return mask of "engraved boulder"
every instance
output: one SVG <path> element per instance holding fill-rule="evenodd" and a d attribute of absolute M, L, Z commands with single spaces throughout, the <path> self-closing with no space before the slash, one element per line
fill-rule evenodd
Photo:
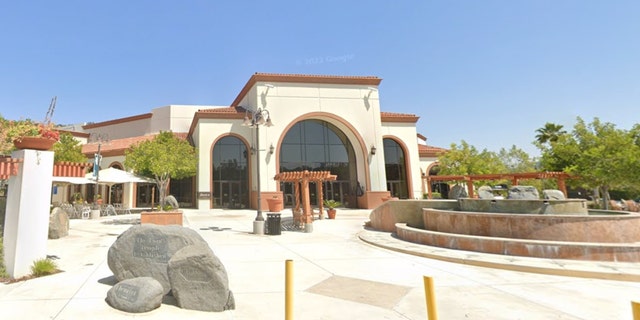
<path fill-rule="evenodd" d="M 151 277 L 159 281 L 163 288 L 164 294 L 168 294 L 171 289 L 167 272 L 167 265 L 172 256 L 181 249 L 186 246 L 197 244 L 208 245 L 204 239 L 194 230 L 176 225 L 164 226 L 146 224 L 131 227 L 119 236 L 108 251 L 108 266 L 118 281 L 139 277 Z"/>
<path fill-rule="evenodd" d="M 235 309 L 235 303 L 233 295 L 229 289 L 227 272 L 224 266 L 218 258 L 207 245 L 194 245 L 184 247 L 173 255 L 168 264 L 168 273 L 171 285 L 173 295 L 181 308 L 194 310 L 207 311 L 215 311 L 217 312 Z"/>
<path fill-rule="evenodd" d="M 156 280 L 150 277 L 140 277 L 125 280 L 116 284 L 108 291 L 106 301 L 109 305 L 116 309 L 127 312 L 136 313 L 148 312 L 157 308 L 161 305 L 164 294 L 163 286 Z"/>

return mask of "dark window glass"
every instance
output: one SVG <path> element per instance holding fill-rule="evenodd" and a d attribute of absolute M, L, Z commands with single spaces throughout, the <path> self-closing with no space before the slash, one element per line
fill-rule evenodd
<path fill-rule="evenodd" d="M 294 125 L 286 134 L 280 149 L 280 172 L 299 171 L 305 170 L 314 171 L 329 171 L 337 176 L 337 180 L 333 182 L 326 182 L 323 186 L 323 199 L 336 199 L 348 207 L 355 207 L 356 165 L 354 150 L 346 135 L 335 126 L 327 122 L 319 120 L 305 120 Z M 280 187 L 286 194 L 294 189 L 289 185 L 285 184 Z M 315 184 L 312 188 L 312 204 L 316 204 Z"/>
<path fill-rule="evenodd" d="M 387 184 L 387 190 L 391 192 L 391 196 L 400 198 L 401 199 L 408 199 L 408 186 L 406 174 L 406 168 L 404 151 L 398 143 L 392 139 L 383 139 L 385 163 L 385 167 Z"/>
<path fill-rule="evenodd" d="M 213 149 L 213 191 L 214 207 L 233 208 L 249 208 L 248 166 L 247 157 L 248 151 L 245 144 L 241 140 L 236 137 L 228 136 L 217 141 Z"/>

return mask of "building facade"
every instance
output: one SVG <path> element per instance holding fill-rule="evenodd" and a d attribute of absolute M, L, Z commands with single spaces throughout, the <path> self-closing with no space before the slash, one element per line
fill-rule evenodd
<path fill-rule="evenodd" d="M 170 193 L 175 194 L 183 206 L 201 209 L 218 208 L 257 208 L 258 187 L 263 201 L 269 197 L 280 197 L 289 205 L 292 201 L 293 186 L 273 180 L 277 173 L 291 171 L 330 171 L 338 177 L 335 181 L 325 182 L 323 188 L 324 198 L 339 200 L 345 207 L 373 208 L 389 197 L 408 198 L 422 198 L 425 192 L 424 177 L 434 164 L 438 153 L 445 149 L 428 146 L 425 137 L 416 132 L 418 117 L 412 114 L 381 112 L 378 87 L 382 79 L 375 77 L 301 75 L 256 73 L 252 75 L 230 106 L 185 106 L 173 105 L 157 108 L 146 114 L 86 125 L 81 128 L 89 138 L 82 151 L 92 159 L 100 147 L 102 159 L 101 168 L 114 166 L 123 169 L 124 151 L 137 142 L 151 138 L 160 131 L 172 131 L 190 141 L 198 150 L 199 162 L 196 178 L 172 182 Z M 154 186 L 132 185 L 120 189 L 119 200 L 132 206 L 146 206 Z M 270 124 L 246 126 L 252 120 L 270 120 Z M 318 198 L 312 191 L 312 203 Z"/>

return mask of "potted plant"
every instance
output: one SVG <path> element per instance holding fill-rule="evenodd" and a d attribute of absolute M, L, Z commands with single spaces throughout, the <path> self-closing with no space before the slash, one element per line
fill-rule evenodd
<path fill-rule="evenodd" d="M 94 202 L 98 205 L 102 205 L 103 203 L 102 195 L 100 194 L 96 194 L 94 197 Z"/>
<path fill-rule="evenodd" d="M 83 204 L 84 202 L 84 200 L 82 194 L 78 192 L 77 192 L 73 194 L 73 203 L 76 204 Z"/>
<path fill-rule="evenodd" d="M 0 141 L 0 151 L 13 151 L 9 150 L 12 143 L 16 149 L 50 150 L 52 147 L 60 138 L 59 132 L 54 127 L 51 121 L 55 108 L 57 98 L 54 96 L 46 114 L 45 119 L 42 123 L 38 123 L 30 119 L 19 120 L 13 121 L 9 120 L 5 120 L 0 117 L 0 137 L 2 141 Z"/>
<path fill-rule="evenodd" d="M 4 138 L 6 143 L 12 143 L 18 149 L 50 150 L 55 142 L 57 142 L 60 138 L 59 133 L 50 122 L 46 123 L 38 123 L 30 119 L 23 119 L 25 120 L 5 121 L 3 125 Z"/>
<path fill-rule="evenodd" d="M 336 209 L 334 209 L 342 204 L 338 201 L 334 200 L 325 200 L 324 202 L 324 206 L 327 207 L 327 212 L 329 219 L 335 219 L 336 213 Z"/>
<path fill-rule="evenodd" d="M 269 212 L 281 212 L 283 209 L 283 200 L 276 195 L 275 195 L 271 198 L 267 198 L 268 208 Z"/>

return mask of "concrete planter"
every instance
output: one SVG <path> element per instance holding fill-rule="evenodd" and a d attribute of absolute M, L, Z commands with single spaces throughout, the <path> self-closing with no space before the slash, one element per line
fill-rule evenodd
<path fill-rule="evenodd" d="M 141 224 L 171 225 L 183 225 L 183 211 L 155 211 L 153 212 L 142 212 L 140 217 L 141 221 Z"/>

